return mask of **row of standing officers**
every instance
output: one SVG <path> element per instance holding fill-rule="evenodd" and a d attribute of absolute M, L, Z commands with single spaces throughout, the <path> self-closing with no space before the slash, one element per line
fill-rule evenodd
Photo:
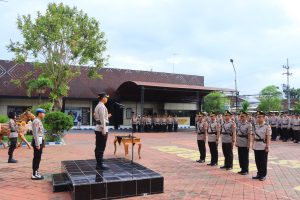
<path fill-rule="evenodd" d="M 253 148 L 258 174 L 252 178 L 263 181 L 266 179 L 267 171 L 267 162 L 272 132 L 271 127 L 266 121 L 266 116 L 265 112 L 257 111 L 255 121 L 250 121 L 247 112 L 241 112 L 237 120 L 234 119 L 232 113 L 227 110 L 224 114 L 224 119 L 217 118 L 217 114 L 213 112 L 207 117 L 205 113 L 200 112 L 198 116 L 197 125 L 197 141 L 200 154 L 200 159 L 196 161 L 204 164 L 206 156 L 206 141 L 208 144 L 211 156 L 211 162 L 206 165 L 214 166 L 218 166 L 218 145 L 220 140 L 222 143 L 222 149 L 224 157 L 225 157 L 224 164 L 221 169 L 231 170 L 233 166 L 233 147 L 236 146 L 238 150 L 238 154 L 241 171 L 237 173 L 243 175 L 247 175 L 249 172 L 249 150 Z"/>
<path fill-rule="evenodd" d="M 178 128 L 178 119 L 176 115 L 173 116 L 169 115 L 170 116 L 164 115 L 155 115 L 153 116 L 149 115 L 141 117 L 139 114 L 138 116 L 133 113 L 132 120 L 131 118 L 132 128 L 133 132 L 140 132 L 143 130 L 146 132 L 177 132 Z"/>

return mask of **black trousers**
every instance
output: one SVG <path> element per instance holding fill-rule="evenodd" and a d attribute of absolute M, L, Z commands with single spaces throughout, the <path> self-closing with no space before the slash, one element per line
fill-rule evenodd
<path fill-rule="evenodd" d="M 174 132 L 177 132 L 178 128 L 178 124 L 174 124 Z"/>
<path fill-rule="evenodd" d="M 299 142 L 300 140 L 300 131 L 298 130 L 294 130 L 294 136 L 295 142 Z"/>
<path fill-rule="evenodd" d="M 288 139 L 294 140 L 294 132 L 292 128 L 291 128 L 287 131 L 289 132 L 288 137 Z"/>
<path fill-rule="evenodd" d="M 200 155 L 200 160 L 205 160 L 206 156 L 206 152 L 205 141 L 203 140 L 197 140 L 198 147 Z"/>
<path fill-rule="evenodd" d="M 173 124 L 168 124 L 168 132 L 172 132 L 172 130 Z"/>
<path fill-rule="evenodd" d="M 107 138 L 108 138 L 108 134 L 107 133 L 104 137 L 102 134 L 102 132 L 96 131 L 95 130 L 96 139 L 95 156 L 98 166 L 99 165 L 103 164 L 103 157 L 106 146 Z"/>
<path fill-rule="evenodd" d="M 19 138 L 9 138 L 10 144 L 8 152 L 9 158 L 10 160 L 13 156 L 13 153 L 16 148 L 17 144 L 17 139 Z"/>
<path fill-rule="evenodd" d="M 271 138 L 272 140 L 276 140 L 277 136 L 277 128 L 275 127 L 271 127 L 272 131 L 272 134 Z"/>
<path fill-rule="evenodd" d="M 132 124 L 132 131 L 135 133 L 137 130 L 137 125 L 136 124 Z"/>
<path fill-rule="evenodd" d="M 239 164 L 242 172 L 249 172 L 249 149 L 246 147 L 238 147 L 238 152 Z"/>
<path fill-rule="evenodd" d="M 211 160 L 211 164 L 218 164 L 218 151 L 216 142 L 208 142 L 209 148 L 210 148 Z"/>
<path fill-rule="evenodd" d="M 132 132 L 134 132 L 135 134 L 136 130 L 136 124 L 132 124 Z"/>
<path fill-rule="evenodd" d="M 38 171 L 41 159 L 41 158 L 43 151 L 44 145 L 44 140 L 41 145 L 40 143 L 40 147 L 39 151 L 36 147 L 36 144 L 34 139 L 32 140 L 32 144 L 31 144 L 34 150 L 34 155 L 32 163 L 32 169 L 34 174 L 37 170 Z"/>
<path fill-rule="evenodd" d="M 141 132 L 141 125 L 137 125 L 138 129 L 138 130 L 136 131 Z"/>
<path fill-rule="evenodd" d="M 288 129 L 286 128 L 282 128 L 282 138 L 284 141 L 288 140 L 288 136 L 289 132 L 288 134 Z"/>
<path fill-rule="evenodd" d="M 283 140 L 282 132 L 282 128 L 278 128 L 277 131 L 280 137 L 279 140 Z"/>
<path fill-rule="evenodd" d="M 225 158 L 224 162 L 224 166 L 228 168 L 232 168 L 233 166 L 233 147 L 232 143 L 222 143 L 222 148 L 223 154 Z"/>
<path fill-rule="evenodd" d="M 164 124 L 162 126 L 162 132 L 166 132 L 167 130 L 167 126 L 168 125 Z"/>
<path fill-rule="evenodd" d="M 257 170 L 257 175 L 261 177 L 265 177 L 267 174 L 267 166 L 268 156 L 268 152 L 267 152 L 264 150 L 254 150 L 255 162 L 256 162 Z"/>

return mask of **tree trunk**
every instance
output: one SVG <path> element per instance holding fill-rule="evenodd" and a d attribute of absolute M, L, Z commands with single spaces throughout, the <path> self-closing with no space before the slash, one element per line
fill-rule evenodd
<path fill-rule="evenodd" d="M 61 111 L 63 103 L 63 97 L 58 97 L 58 98 L 54 100 L 54 110 L 57 111 Z"/>

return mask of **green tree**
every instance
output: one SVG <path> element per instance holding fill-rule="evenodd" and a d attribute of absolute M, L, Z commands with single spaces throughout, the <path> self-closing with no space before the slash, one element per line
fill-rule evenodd
<path fill-rule="evenodd" d="M 242 109 L 240 111 L 248 112 L 248 111 L 250 104 L 248 101 L 243 101 L 241 107 L 242 105 Z"/>
<path fill-rule="evenodd" d="M 282 110 L 282 94 L 278 87 L 274 85 L 270 85 L 262 89 L 259 95 L 260 105 L 259 103 L 258 109 L 259 109 L 266 112 L 273 111 L 278 111 Z"/>
<path fill-rule="evenodd" d="M 23 38 L 22 42 L 15 42 L 11 41 L 7 47 L 9 51 L 15 53 L 15 62 L 19 63 L 23 63 L 30 58 L 33 62 L 39 76 L 49 79 L 51 83 L 50 92 L 50 98 L 54 101 L 56 109 L 61 109 L 62 105 L 62 98 L 68 95 L 70 81 L 74 78 L 80 75 L 80 66 L 85 65 L 88 67 L 88 76 L 91 78 L 101 78 L 101 75 L 97 73 L 99 69 L 107 64 L 108 56 L 102 55 L 106 49 L 106 45 L 107 41 L 104 37 L 104 33 L 100 29 L 98 21 L 94 18 L 89 18 L 87 14 L 75 7 L 72 8 L 63 4 L 49 3 L 45 13 L 37 12 L 37 16 L 33 19 L 30 14 L 17 17 L 17 26 L 20 31 Z M 26 84 L 31 79 L 36 79 L 32 72 L 25 75 L 25 79 L 19 80 L 12 80 L 20 84 Z"/>
<path fill-rule="evenodd" d="M 227 104 L 229 104 L 229 99 L 223 94 L 219 92 L 212 92 L 210 93 L 204 97 L 204 105 L 203 107 L 206 112 L 210 112 L 214 111 L 219 112 L 224 112 L 226 103 Z"/>
<path fill-rule="evenodd" d="M 296 102 L 294 106 L 294 109 L 295 113 L 300 114 L 300 102 Z"/>
<path fill-rule="evenodd" d="M 296 99 L 300 100 L 300 88 L 294 89 L 296 88 L 291 88 L 290 91 L 290 98 L 292 99 Z M 287 89 L 285 89 L 283 90 L 285 97 L 286 99 L 288 97 L 288 93 Z"/>
<path fill-rule="evenodd" d="M 44 121 L 45 123 L 45 129 L 47 130 L 46 137 L 48 141 L 60 141 L 62 137 L 63 138 L 65 134 L 64 131 L 67 130 L 71 129 L 73 125 L 73 117 L 59 111 L 57 111 L 55 112 L 46 113 Z"/>

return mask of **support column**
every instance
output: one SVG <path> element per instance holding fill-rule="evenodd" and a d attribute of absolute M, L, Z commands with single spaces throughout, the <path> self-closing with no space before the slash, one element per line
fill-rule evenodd
<path fill-rule="evenodd" d="M 201 112 L 201 104 L 200 100 L 201 102 L 200 98 L 199 91 L 196 92 L 197 106 L 197 114 L 200 110 Z"/>
<path fill-rule="evenodd" d="M 141 88 L 141 113 L 140 111 L 141 119 L 143 117 L 144 113 L 144 93 L 145 89 L 143 85 Z M 141 127 L 141 132 L 145 131 L 144 130 L 144 128 L 142 125 Z"/>

